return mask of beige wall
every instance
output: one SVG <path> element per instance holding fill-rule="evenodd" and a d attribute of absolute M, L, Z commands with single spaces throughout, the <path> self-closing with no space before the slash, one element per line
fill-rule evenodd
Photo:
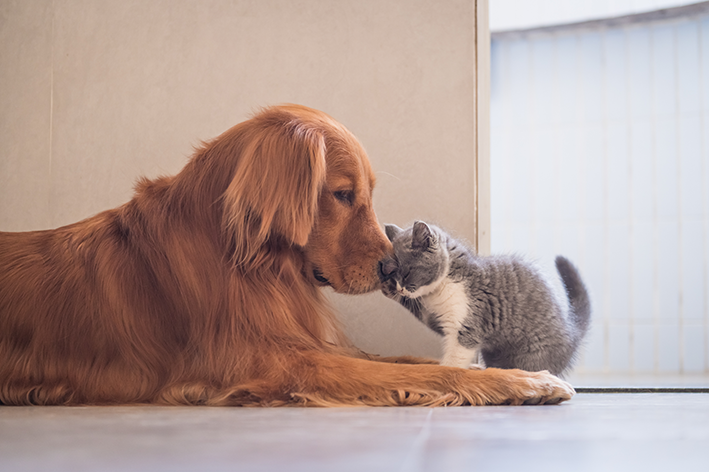
<path fill-rule="evenodd" d="M 244 119 L 261 106 L 291 101 L 322 109 L 346 125 L 358 137 L 368 151 L 378 177 L 375 204 L 381 221 L 407 225 L 416 217 L 434 221 L 471 240 L 475 237 L 475 4 L 475 0 L 339 0 L 243 0 L 239 1 L 133 0 L 0 0 L 0 230 L 15 231 L 50 228 L 67 224 L 129 200 L 136 177 L 177 173 L 200 140 L 211 138 Z M 383 354 L 438 355 L 438 339 L 399 306 L 378 294 L 355 297 L 331 296 L 350 335 L 360 347 Z"/>

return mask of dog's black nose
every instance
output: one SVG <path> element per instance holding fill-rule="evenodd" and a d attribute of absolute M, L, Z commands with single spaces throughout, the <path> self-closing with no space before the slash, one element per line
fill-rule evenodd
<path fill-rule="evenodd" d="M 378 272 L 379 276 L 381 282 L 384 282 L 391 278 L 398 268 L 398 264 L 395 260 L 390 258 L 387 258 L 379 262 Z"/>

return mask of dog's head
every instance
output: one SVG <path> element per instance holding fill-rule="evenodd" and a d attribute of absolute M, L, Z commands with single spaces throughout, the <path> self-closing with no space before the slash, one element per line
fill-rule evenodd
<path fill-rule="evenodd" d="M 224 222 L 236 263 L 247 270 L 257 270 L 264 256 L 264 249 L 271 253 L 285 247 L 297 247 L 305 257 L 305 273 L 315 284 L 332 286 L 336 291 L 344 293 L 364 293 L 378 288 L 377 262 L 391 251 L 391 245 L 378 223 L 372 206 L 372 195 L 375 179 L 365 151 L 355 137 L 343 126 L 322 112 L 297 105 L 270 107 L 238 127 L 238 149 L 232 149 L 240 156 L 230 184 L 224 196 Z"/>

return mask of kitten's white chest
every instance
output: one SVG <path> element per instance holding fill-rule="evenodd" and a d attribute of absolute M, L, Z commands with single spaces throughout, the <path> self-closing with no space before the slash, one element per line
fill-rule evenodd
<path fill-rule="evenodd" d="M 435 317 L 438 324 L 442 327 L 444 331 L 458 331 L 468 312 L 468 301 L 465 288 L 461 282 L 454 282 L 444 279 L 437 288 L 430 293 L 422 297 L 422 303 L 425 309 L 427 317 Z"/>
<path fill-rule="evenodd" d="M 429 320 L 433 320 L 435 325 L 439 326 L 443 334 L 443 348 L 444 354 L 440 365 L 463 368 L 468 368 L 472 362 L 478 359 L 478 347 L 462 346 L 458 341 L 459 333 L 468 314 L 469 308 L 467 293 L 463 284 L 454 282 L 444 279 L 440 286 L 429 294 L 422 298 L 422 302 L 425 312 L 426 322 L 431 325 Z"/>

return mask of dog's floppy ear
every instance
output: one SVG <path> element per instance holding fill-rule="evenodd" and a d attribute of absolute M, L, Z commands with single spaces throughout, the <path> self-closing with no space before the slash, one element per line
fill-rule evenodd
<path fill-rule="evenodd" d="M 244 123 L 246 127 L 239 139 L 245 140 L 233 178 L 224 195 L 224 225 L 232 244 L 234 263 L 246 269 L 253 268 L 260 263 L 264 245 L 270 239 L 276 237 L 290 244 L 304 246 L 307 242 L 316 216 L 319 193 L 324 183 L 326 174 L 325 151 L 325 138 L 322 130 L 301 120 L 291 114 L 271 109 Z"/>

